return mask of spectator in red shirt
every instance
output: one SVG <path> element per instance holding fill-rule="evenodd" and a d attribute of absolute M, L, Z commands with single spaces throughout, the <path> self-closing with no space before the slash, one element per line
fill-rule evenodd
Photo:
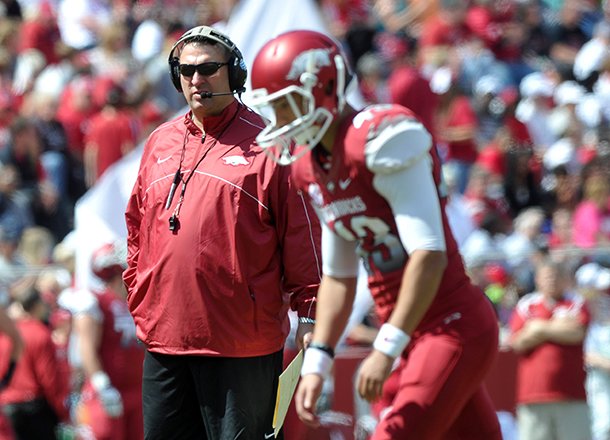
<path fill-rule="evenodd" d="M 94 104 L 93 97 L 94 81 L 90 74 L 84 74 L 76 77 L 67 86 L 63 91 L 61 95 L 57 111 L 57 119 L 63 124 L 68 140 L 69 153 L 75 162 L 82 162 L 83 156 L 85 131 L 89 120 L 99 109 Z"/>
<path fill-rule="evenodd" d="M 547 260 L 536 268 L 535 282 L 537 290 L 525 296 L 518 302 L 510 321 L 511 336 L 510 341 L 512 347 L 519 356 L 517 378 L 517 413 L 521 438 L 531 440 L 557 439 L 561 440 L 590 439 L 590 430 L 584 383 L 585 375 L 583 356 L 583 343 L 590 318 L 584 299 L 568 290 L 566 269 L 559 264 Z"/>
<path fill-rule="evenodd" d="M 107 92 L 105 105 L 99 113 L 91 118 L 88 130 L 85 139 L 85 150 L 84 159 L 86 182 L 89 187 L 95 183 L 108 167 L 120 159 L 134 148 L 136 140 L 134 128 L 134 122 L 131 116 L 125 109 L 125 92 L 120 86 L 115 85 Z"/>
<path fill-rule="evenodd" d="M 44 323 L 48 316 L 49 309 L 42 299 L 39 292 L 31 285 L 27 285 L 15 293 L 16 302 L 19 307 L 20 315 L 15 322 L 24 341 L 24 349 L 22 357 L 17 363 L 13 377 L 7 388 L 0 392 L 0 402 L 3 406 L 3 412 L 9 418 L 17 439 L 55 439 L 55 429 L 59 421 L 67 420 L 69 416 L 65 403 L 68 395 L 68 378 L 63 375 L 51 336 L 51 331 Z M 0 341 L 0 359 L 6 359 L 11 349 L 8 338 L 2 337 Z"/>
<path fill-rule="evenodd" d="M 457 47 L 471 39 L 472 34 L 465 21 L 468 8 L 467 2 L 460 0 L 439 0 L 439 9 L 438 14 L 434 15 L 425 22 L 423 28 L 419 41 L 420 51 L 419 63 L 427 72 L 428 66 L 437 67 L 441 65 L 448 59 L 451 52 Z"/>
<path fill-rule="evenodd" d="M 4 334 L 11 340 L 12 346 L 12 351 L 10 357 L 10 362 L 14 365 L 18 360 L 23 350 L 23 341 L 19 332 L 14 323 L 6 313 L 3 307 L 0 307 L 0 334 Z M 0 437 L 4 440 L 14 440 L 14 435 L 10 422 L 4 414 L 0 413 Z M 14 368 L 4 374 L 1 379 L 0 387 L 5 387 L 10 381 L 14 372 Z"/>
<path fill-rule="evenodd" d="M 439 95 L 438 106 L 434 116 L 434 129 L 440 153 L 446 163 L 455 163 L 458 173 L 457 190 L 463 194 L 466 188 L 471 167 L 477 159 L 478 149 L 475 138 L 478 125 L 478 120 L 467 96 L 461 92 L 453 77 L 441 78 L 445 75 L 450 75 L 449 71 L 443 68 L 438 70 L 431 82 L 433 90 Z"/>
<path fill-rule="evenodd" d="M 142 412 L 142 366 L 144 355 L 143 345 L 139 344 L 136 336 L 135 325 L 125 302 L 126 292 L 121 276 L 127 264 L 127 251 L 125 242 L 105 244 L 95 251 L 92 258 L 92 272 L 103 281 L 103 288 L 94 292 L 84 291 L 80 292 L 77 307 L 73 310 L 74 318 L 74 331 L 77 338 L 83 368 L 87 379 L 82 392 L 81 404 L 77 412 L 80 423 L 86 425 L 97 440 L 136 440 L 144 438 Z"/>
<path fill-rule="evenodd" d="M 438 102 L 438 96 L 432 92 L 429 82 L 421 73 L 415 64 L 416 54 L 415 47 L 409 47 L 409 42 L 405 39 L 400 44 L 400 37 L 396 36 L 390 36 L 388 33 L 387 39 L 399 40 L 394 45 L 395 49 L 387 55 L 391 55 L 392 67 L 391 72 L 388 78 L 388 86 L 391 103 L 399 104 L 408 108 L 414 112 L 422 122 L 427 129 L 434 135 L 434 114 L 437 108 Z"/>
<path fill-rule="evenodd" d="M 482 40 L 489 49 L 493 52 L 497 59 L 507 62 L 513 62 L 519 60 L 521 56 L 521 47 L 526 35 L 526 30 L 521 22 L 516 20 L 517 7 L 512 2 L 508 2 L 501 0 L 476 0 L 467 13 L 466 22 L 470 30 Z"/>
<path fill-rule="evenodd" d="M 43 55 L 47 64 L 56 64 L 59 60 L 57 50 L 61 42 L 61 38 L 55 14 L 49 1 L 43 0 L 34 9 L 34 14 L 23 22 L 20 34 L 20 50 L 33 49 L 39 50 Z"/>

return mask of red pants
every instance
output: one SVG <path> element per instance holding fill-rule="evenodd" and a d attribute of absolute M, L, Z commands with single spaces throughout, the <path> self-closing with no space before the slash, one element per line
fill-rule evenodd
<path fill-rule="evenodd" d="M 141 389 L 131 391 L 119 390 L 123 401 L 124 412 L 122 416 L 114 418 L 109 417 L 105 411 L 101 403 L 94 392 L 90 387 L 86 386 L 83 390 L 82 397 L 77 413 L 78 423 L 89 427 L 96 440 L 141 440 L 144 438 L 142 408 Z"/>
<path fill-rule="evenodd" d="M 402 359 L 401 364 L 388 381 L 384 389 L 385 395 L 377 406 L 387 406 L 387 412 L 383 415 L 371 440 L 409 439 L 426 440 L 442 439 L 501 440 L 502 436 L 494 407 L 482 383 L 497 353 L 498 329 L 492 311 L 483 313 L 475 323 L 480 331 L 477 335 L 471 336 L 472 316 L 468 316 L 470 322 L 453 321 L 446 330 L 441 326 L 435 331 L 426 332 L 414 341 L 406 360 Z M 462 326 L 471 327 L 465 332 L 460 331 Z"/>

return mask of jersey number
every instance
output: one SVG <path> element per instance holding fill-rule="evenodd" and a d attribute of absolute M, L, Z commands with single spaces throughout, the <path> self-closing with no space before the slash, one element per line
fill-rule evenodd
<path fill-rule="evenodd" d="M 391 233 L 388 224 L 378 217 L 370 217 L 361 215 L 351 217 L 349 221 L 349 228 L 345 226 L 342 220 L 339 220 L 334 223 L 334 227 L 337 234 L 348 241 L 358 241 L 358 245 L 357 252 L 363 261 L 368 273 L 371 274 L 374 268 L 378 271 L 386 273 L 396 270 L 403 266 L 406 260 L 406 253 L 399 239 L 396 235 Z"/>

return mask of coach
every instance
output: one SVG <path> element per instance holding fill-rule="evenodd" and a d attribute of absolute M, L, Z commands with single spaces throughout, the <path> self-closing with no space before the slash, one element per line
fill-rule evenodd
<path fill-rule="evenodd" d="M 298 311 L 297 345 L 302 346 L 305 337 L 310 338 L 315 310 L 315 295 L 320 281 L 319 226 L 311 209 L 292 186 L 289 167 L 279 167 L 254 142 L 263 125 L 262 119 L 234 97 L 243 92 L 247 73 L 240 51 L 226 36 L 209 27 L 200 25 L 181 36 L 169 53 L 170 77 L 191 108 L 189 112 L 156 128 L 146 142 L 138 176 L 126 210 L 128 237 L 128 268 L 123 275 L 128 288 L 128 305 L 136 323 L 137 335 L 147 348 L 142 382 L 145 439 L 261 439 L 273 432 L 272 423 L 278 377 L 282 367 L 282 349 L 289 329 L 288 308 Z"/>

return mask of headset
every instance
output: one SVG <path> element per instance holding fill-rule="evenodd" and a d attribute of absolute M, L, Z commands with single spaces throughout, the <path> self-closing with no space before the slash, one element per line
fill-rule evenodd
<path fill-rule="evenodd" d="M 178 92 L 182 92 L 182 88 L 180 80 L 179 58 L 173 54 L 179 46 L 191 41 L 201 41 L 210 40 L 220 44 L 226 48 L 231 54 L 227 64 L 228 70 L 229 85 L 233 95 L 236 93 L 242 94 L 245 90 L 245 84 L 247 76 L 247 69 L 242 55 L 240 51 L 237 47 L 227 36 L 212 28 L 207 26 L 199 26 L 189 30 L 183 34 L 171 48 L 168 59 L 171 80 Z"/>

